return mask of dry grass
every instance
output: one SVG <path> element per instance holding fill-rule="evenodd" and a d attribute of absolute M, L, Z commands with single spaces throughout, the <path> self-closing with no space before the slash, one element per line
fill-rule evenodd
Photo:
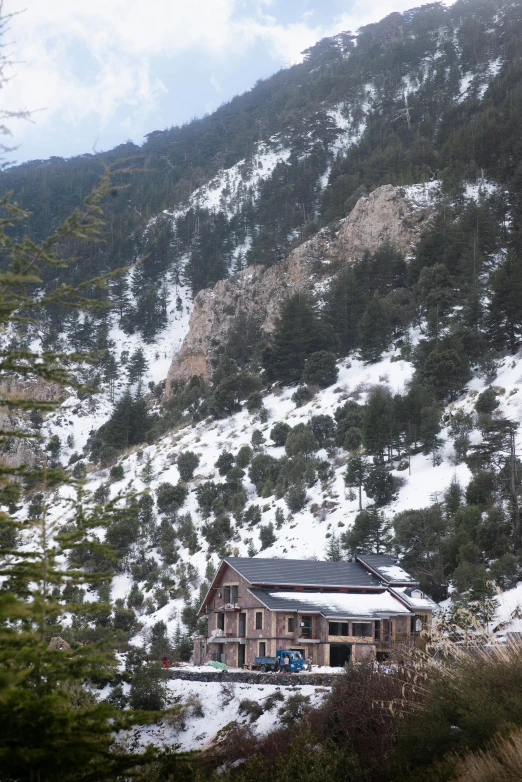
<path fill-rule="evenodd" d="M 518 729 L 508 738 L 499 737 L 493 741 L 490 750 L 469 754 L 458 760 L 455 769 L 454 782 L 520 782 L 522 778 L 522 730 Z"/>

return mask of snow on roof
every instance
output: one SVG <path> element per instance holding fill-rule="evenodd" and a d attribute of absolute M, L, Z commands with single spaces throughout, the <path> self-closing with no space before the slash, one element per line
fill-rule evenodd
<path fill-rule="evenodd" d="M 433 601 L 428 597 L 425 596 L 421 598 L 411 596 L 405 588 L 393 588 L 391 591 L 400 595 L 401 599 L 408 603 L 412 608 L 430 610 L 432 611 L 438 608 L 438 604 Z"/>
<path fill-rule="evenodd" d="M 289 592 L 278 591 L 266 593 L 271 599 L 271 606 L 277 610 L 275 603 L 280 603 L 280 610 L 292 610 L 311 611 L 315 610 L 327 617 L 358 617 L 369 618 L 382 615 L 409 614 L 409 610 L 388 592 L 368 594 L 354 593 Z M 257 595 L 261 590 L 255 590 Z"/>
<path fill-rule="evenodd" d="M 406 581 L 408 582 L 412 580 L 412 577 L 403 569 L 397 565 L 392 566 L 381 566 L 378 571 L 383 574 L 389 581 Z"/>

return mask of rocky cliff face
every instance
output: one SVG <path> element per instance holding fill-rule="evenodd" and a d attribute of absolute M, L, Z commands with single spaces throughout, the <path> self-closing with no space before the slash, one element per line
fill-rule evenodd
<path fill-rule="evenodd" d="M 257 320 L 265 334 L 273 333 L 284 299 L 299 290 L 313 289 L 316 284 L 331 275 L 333 263 L 359 258 L 365 250 L 373 251 L 386 242 L 391 243 L 407 256 L 418 240 L 421 230 L 433 212 L 433 207 L 425 197 L 420 201 L 413 193 L 386 185 L 375 190 L 368 196 L 360 199 L 350 214 L 336 225 L 321 231 L 295 249 L 282 264 L 267 269 L 261 266 L 250 267 L 231 278 L 218 282 L 214 287 L 200 291 L 196 297 L 187 335 L 179 352 L 174 357 L 167 377 L 165 395 L 169 397 L 173 383 L 188 380 L 195 374 L 209 380 L 212 373 L 212 361 L 221 345 L 225 342 L 235 318 L 242 313 Z"/>
<path fill-rule="evenodd" d="M 14 399 L 54 402 L 62 402 L 68 395 L 67 390 L 57 384 L 47 382 L 39 378 L 26 379 L 13 376 L 0 380 L 0 398 L 5 400 Z M 0 465 L 7 468 L 15 468 L 25 465 L 30 469 L 41 465 L 43 460 L 38 441 L 28 438 L 22 438 L 12 437 L 0 455 Z M 0 405 L 0 431 L 6 432 L 20 429 L 20 424 L 28 419 L 29 411 L 17 409 L 14 415 L 7 406 Z"/>

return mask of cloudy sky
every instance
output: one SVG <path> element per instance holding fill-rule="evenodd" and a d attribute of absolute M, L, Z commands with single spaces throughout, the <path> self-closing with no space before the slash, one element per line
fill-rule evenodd
<path fill-rule="evenodd" d="M 18 162 L 57 155 L 66 157 L 83 152 L 102 151 L 130 139 L 140 144 L 145 133 L 185 122 L 214 110 L 222 103 L 252 87 L 257 80 L 300 60 L 300 52 L 322 37 L 375 21 L 394 11 L 401 11 L 418 4 L 413 0 L 4 0 L 4 11 L 15 13 L 4 41 L 11 43 L 8 52 L 16 63 L 10 80 L 0 92 L 3 110 L 32 109 L 32 122 L 10 121 L 14 143 L 20 145 L 14 156 Z"/>

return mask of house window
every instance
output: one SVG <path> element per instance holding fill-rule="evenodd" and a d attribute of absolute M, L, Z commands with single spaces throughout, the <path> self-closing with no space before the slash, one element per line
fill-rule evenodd
<path fill-rule="evenodd" d="M 329 622 L 329 635 L 340 636 L 349 636 L 348 627 L 348 622 Z"/>
<path fill-rule="evenodd" d="M 295 618 L 293 617 L 288 617 L 287 622 L 287 629 L 288 633 L 294 633 L 295 629 Z"/>
<path fill-rule="evenodd" d="M 380 641 L 380 620 L 375 620 L 374 626 L 375 628 L 374 633 L 374 637 L 375 641 Z"/>
<path fill-rule="evenodd" d="M 259 630 L 263 628 L 263 613 L 261 610 L 260 612 L 256 612 L 255 617 L 255 630 Z"/>
<path fill-rule="evenodd" d="M 266 657 L 266 642 L 260 642 L 259 645 L 259 657 Z"/>
<path fill-rule="evenodd" d="M 224 630 L 224 613 L 217 613 L 216 616 L 216 625 L 217 629 L 222 630 Z"/>
<path fill-rule="evenodd" d="M 372 637 L 372 626 L 370 622 L 361 623 L 357 623 L 353 622 L 352 625 L 352 635 L 356 637 Z"/>
<path fill-rule="evenodd" d="M 312 616 L 302 616 L 301 619 L 300 636 L 303 638 L 312 638 Z"/>
<path fill-rule="evenodd" d="M 426 629 L 427 625 L 427 619 L 426 615 L 416 615 L 411 617 L 411 633 L 418 633 Z"/>
<path fill-rule="evenodd" d="M 230 586 L 224 586 L 224 597 L 225 603 L 234 604 L 238 603 L 238 585 L 234 585 Z"/>

